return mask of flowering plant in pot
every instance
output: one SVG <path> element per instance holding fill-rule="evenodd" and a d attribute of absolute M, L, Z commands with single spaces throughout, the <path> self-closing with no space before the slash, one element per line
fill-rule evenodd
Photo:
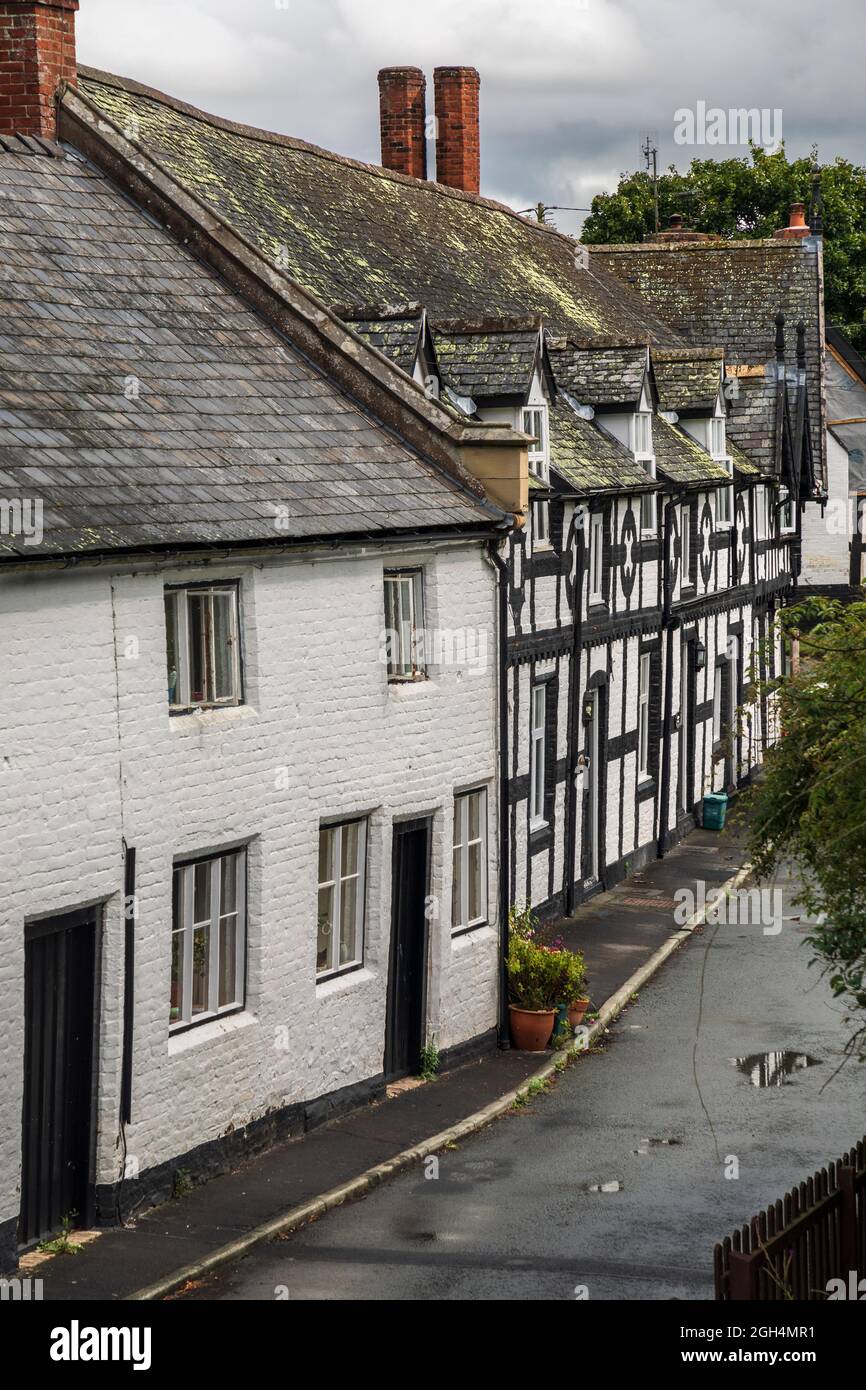
<path fill-rule="evenodd" d="M 585 993 L 586 971 L 582 953 L 564 950 L 560 953 L 562 957 L 562 973 L 560 985 L 560 999 L 566 1003 L 569 1026 L 573 1029 L 582 1024 L 591 1000 Z"/>
<path fill-rule="evenodd" d="M 516 1047 L 522 1050 L 541 1051 L 545 1049 L 552 1034 L 557 1005 L 560 1001 L 563 970 L 562 951 L 541 944 L 530 934 L 515 933 L 510 936 L 506 964 L 512 1037 Z"/>

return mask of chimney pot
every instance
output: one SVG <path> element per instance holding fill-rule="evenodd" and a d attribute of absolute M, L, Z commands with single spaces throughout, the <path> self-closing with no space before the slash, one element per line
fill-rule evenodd
<path fill-rule="evenodd" d="M 774 234 L 775 239 L 796 240 L 811 235 L 811 229 L 805 219 L 805 205 L 801 202 L 795 202 L 790 205 L 788 226 L 777 230 Z"/>
<path fill-rule="evenodd" d="M 31 135 L 53 140 L 57 138 L 57 96 L 61 82 L 75 83 L 77 79 L 75 40 L 75 13 L 78 9 L 78 0 L 0 0 L 0 122 L 0 133 Z"/>
<path fill-rule="evenodd" d="M 480 191 L 480 147 L 479 102 L 480 76 L 474 67 L 437 67 L 434 72 L 434 89 L 437 133 L 436 148 L 436 178 L 438 182 L 474 194 Z"/>
<path fill-rule="evenodd" d="M 383 167 L 417 178 L 427 179 L 426 131 L 426 80 L 422 71 L 416 67 L 390 67 L 379 71 L 381 158 Z"/>

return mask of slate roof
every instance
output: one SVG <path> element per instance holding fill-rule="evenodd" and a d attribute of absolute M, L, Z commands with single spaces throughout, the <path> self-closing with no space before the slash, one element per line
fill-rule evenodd
<path fill-rule="evenodd" d="M 351 315 L 345 317 L 345 321 L 365 340 L 391 359 L 409 375 L 413 372 L 423 324 L 423 312 L 419 306 L 412 312 L 399 316 L 355 317 Z"/>
<path fill-rule="evenodd" d="M 806 366 L 814 458 L 824 460 L 824 433 L 821 412 L 821 362 L 823 351 L 818 299 L 817 252 L 814 238 L 794 242 L 785 240 L 648 243 L 632 245 L 590 245 L 590 263 L 616 275 L 691 345 L 724 347 L 726 363 L 757 367 L 775 361 L 774 339 L 776 314 L 781 310 L 786 316 L 786 355 L 789 368 L 796 367 L 796 323 L 802 319 L 806 326 Z M 730 430 L 748 453 L 771 471 L 776 395 L 748 379 L 740 396 L 732 401 Z"/>
<path fill-rule="evenodd" d="M 714 412 L 719 394 L 724 357 L 722 349 L 660 349 L 652 352 L 653 373 L 658 393 L 659 409 L 678 413 L 691 412 L 705 414 Z"/>
<path fill-rule="evenodd" d="M 655 490 L 655 485 L 642 466 L 636 462 L 631 452 L 596 423 L 580 417 L 563 397 L 559 397 L 551 409 L 550 445 L 552 466 L 580 493 L 592 493 Z"/>
<path fill-rule="evenodd" d="M 0 326 L 0 498 L 40 499 L 45 533 L 37 547 L 0 533 L 0 555 L 10 556 L 279 540 L 494 522 L 503 515 L 415 454 L 366 415 L 254 314 L 230 289 L 92 168 L 77 158 L 0 152 Z"/>
<path fill-rule="evenodd" d="M 433 324 L 433 341 L 443 383 L 460 395 L 479 401 L 507 396 L 525 397 L 531 385 L 533 372 L 539 353 L 539 330 L 457 333 L 448 332 Z"/>
<path fill-rule="evenodd" d="M 763 476 L 762 469 L 727 435 L 726 442 L 726 448 L 734 464 L 735 472 L 746 478 L 755 478 Z"/>
<path fill-rule="evenodd" d="M 433 319 L 475 319 L 487 315 L 539 314 L 555 332 L 590 337 L 608 335 L 674 343 L 678 336 L 614 275 L 599 268 L 579 269 L 574 240 L 533 223 L 491 201 L 338 156 L 295 139 L 244 127 L 207 114 L 131 81 L 83 67 L 79 69 L 79 91 L 124 131 L 133 131 L 147 153 L 292 278 L 330 305 L 375 301 L 391 303 L 421 302 Z"/>
<path fill-rule="evenodd" d="M 656 416 L 653 420 L 653 441 L 657 475 L 661 478 L 679 486 L 706 486 L 731 481 L 725 465 L 714 460 L 706 450 L 681 429 Z"/>
<path fill-rule="evenodd" d="M 647 371 L 647 354 L 645 346 L 635 346 L 594 349 L 578 348 L 572 342 L 560 347 L 551 342 L 548 349 L 557 384 L 568 391 L 582 404 L 596 406 L 619 406 L 631 410 L 638 404 Z"/>

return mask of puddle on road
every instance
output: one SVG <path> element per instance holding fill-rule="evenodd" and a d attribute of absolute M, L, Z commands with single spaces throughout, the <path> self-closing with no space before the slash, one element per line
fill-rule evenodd
<path fill-rule="evenodd" d="M 653 1148 L 660 1147 L 671 1147 L 680 1145 L 682 1141 L 677 1138 L 665 1138 L 652 1137 L 641 1139 L 639 1147 L 632 1152 L 636 1155 L 645 1155 L 650 1153 Z"/>
<path fill-rule="evenodd" d="M 820 1060 L 809 1055 L 791 1050 L 783 1050 L 757 1054 L 729 1059 L 732 1065 L 749 1078 L 752 1085 L 761 1089 L 781 1086 L 787 1083 L 789 1077 L 795 1073 L 814 1065 L 820 1065 Z"/>
<path fill-rule="evenodd" d="M 580 1185 L 578 1190 L 587 1193 L 614 1193 L 624 1190 L 624 1184 L 619 1180 L 610 1180 L 602 1183 L 589 1183 Z"/>

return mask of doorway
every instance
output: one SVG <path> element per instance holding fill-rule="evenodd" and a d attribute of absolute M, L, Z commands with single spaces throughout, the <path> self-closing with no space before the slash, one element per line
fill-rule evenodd
<path fill-rule="evenodd" d="M 66 1218 L 73 1225 L 89 1224 L 92 1218 L 91 1153 L 92 1136 L 96 933 L 96 913 L 94 908 L 30 924 L 25 929 L 25 1024 L 21 1202 L 18 1240 L 25 1246 L 57 1232 Z"/>
<path fill-rule="evenodd" d="M 430 870 L 431 819 L 424 818 L 394 825 L 392 849 L 392 917 L 385 1041 L 384 1072 L 389 1080 L 418 1072 L 425 1039 L 427 951 L 427 906 Z"/>

